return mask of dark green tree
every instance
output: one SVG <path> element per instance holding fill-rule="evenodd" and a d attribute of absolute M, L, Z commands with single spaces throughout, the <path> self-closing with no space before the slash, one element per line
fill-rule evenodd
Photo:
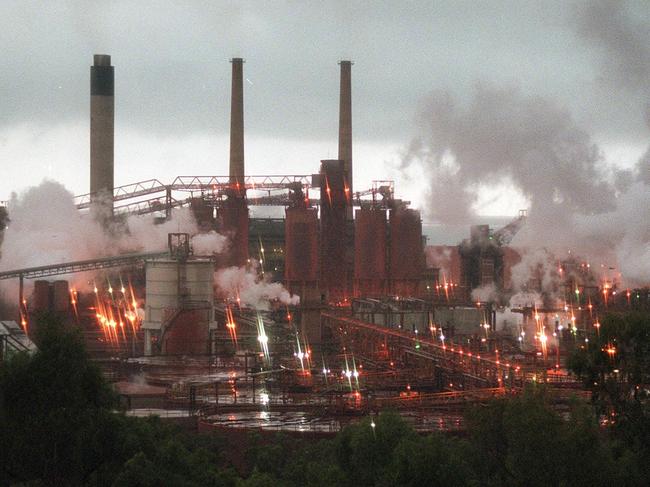
<path fill-rule="evenodd" d="M 1 479 L 4 483 L 39 480 L 61 485 L 79 485 L 104 461 L 101 437 L 109 428 L 96 428 L 101 424 L 112 422 L 111 408 L 115 406 L 115 398 L 98 369 L 89 361 L 78 333 L 64 331 L 60 322 L 50 315 L 39 318 L 37 341 L 39 349 L 33 356 L 17 354 L 0 368 L 0 436 L 3 442 Z"/>
<path fill-rule="evenodd" d="M 0 366 L 0 437 L 3 443 L 0 449 L 0 485 L 88 485 L 92 486 L 131 485 L 234 486 L 238 478 L 232 469 L 223 469 L 221 455 L 224 445 L 214 436 L 183 435 L 174 428 L 165 425 L 156 417 L 146 419 L 127 417 L 116 410 L 116 398 L 95 365 L 89 360 L 78 332 L 66 330 L 56 318 L 44 315 L 37 322 L 39 350 L 32 355 L 19 354 Z"/>
<path fill-rule="evenodd" d="M 608 314 L 601 322 L 599 333 L 592 333 L 589 339 L 589 344 L 578 349 L 569 357 L 568 365 L 572 371 L 584 381 L 586 387 L 592 389 L 592 400 L 599 413 L 608 419 L 608 423 L 613 423 L 613 432 L 619 443 L 617 449 L 621 464 L 627 464 L 626 473 L 636 472 L 636 476 L 646 485 L 650 484 L 650 367 L 650 313 L 639 311 Z"/>

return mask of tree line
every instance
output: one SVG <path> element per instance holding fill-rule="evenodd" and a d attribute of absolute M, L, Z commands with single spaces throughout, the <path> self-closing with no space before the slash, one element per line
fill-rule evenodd
<path fill-rule="evenodd" d="M 593 405 L 576 401 L 562 415 L 551 407 L 542 386 L 532 387 L 516 397 L 495 400 L 466 412 L 466 435 L 418 434 L 396 413 L 387 411 L 349 426 L 333 438 L 315 441 L 279 434 L 271 442 L 251 433 L 242 469 L 236 470 L 228 461 L 229 442 L 220 434 L 190 434 L 163 423 L 159 418 L 131 418 L 119 411 L 118 400 L 96 366 L 89 359 L 78 332 L 65 330 L 54 317 L 42 317 L 39 324 L 38 351 L 32 355 L 17 354 L 0 366 L 0 486 L 302 486 L 549 486 L 650 485 L 650 417 L 647 401 L 648 350 L 650 321 L 647 315 L 613 315 L 605 320 L 593 345 L 578 349 L 570 361 L 571 368 L 595 391 Z M 616 346 L 618 357 L 599 344 Z M 608 419 L 606 428 L 601 427 L 602 418 Z"/>

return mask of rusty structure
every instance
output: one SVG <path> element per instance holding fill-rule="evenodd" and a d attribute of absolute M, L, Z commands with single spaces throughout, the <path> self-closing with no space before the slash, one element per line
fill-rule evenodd
<path fill-rule="evenodd" d="M 321 206 L 320 228 L 321 260 L 321 285 L 327 292 L 329 301 L 338 301 L 347 299 L 350 294 L 350 268 L 348 264 L 349 242 L 347 228 L 347 215 L 350 207 L 349 190 L 345 181 L 345 166 L 343 161 L 337 160 L 325 160 L 321 161 L 320 182 Z"/>
<path fill-rule="evenodd" d="M 399 207 L 391 211 L 390 218 L 390 263 L 391 293 L 406 296 L 418 296 L 420 283 L 424 264 L 421 219 L 418 210 Z"/>
<path fill-rule="evenodd" d="M 352 92 L 351 71 L 352 61 L 346 60 L 339 61 L 340 69 L 340 91 L 339 116 L 338 160 L 343 161 L 344 183 L 351 194 L 353 191 L 353 164 L 352 160 L 353 156 L 352 145 Z M 347 214 L 349 219 L 352 219 L 351 207 Z"/>
<path fill-rule="evenodd" d="M 464 406 L 520 391 L 526 382 L 558 383 L 557 401 L 566 401 L 579 385 L 557 372 L 569 344 L 586 335 L 589 313 L 584 296 L 596 305 L 630 306 L 637 301 L 650 308 L 650 294 L 597 289 L 589 282 L 579 262 L 560 262 L 569 290 L 578 290 L 572 306 L 581 329 L 572 329 L 573 338 L 548 342 L 552 357 L 496 329 L 495 303 L 470 303 L 471 289 L 491 285 L 506 289 L 520 256 L 507 245 L 523 222 L 524 215 L 495 233 L 485 226 L 472 227 L 470 238 L 457 246 L 432 249 L 448 256 L 445 268 L 427 265 L 420 213 L 396 197 L 392 181 L 372 181 L 372 188 L 360 189 L 353 181 L 351 61 L 340 61 L 338 158 L 321 160 L 319 169 L 296 175 L 249 175 L 245 170 L 243 58 L 232 58 L 229 166 L 227 175 L 179 176 L 169 184 L 153 179 L 114 188 L 113 161 L 114 77 L 109 55 L 97 55 L 91 68 L 91 193 L 75 198 L 76 207 L 83 212 L 103 207 L 109 219 L 148 214 L 160 223 L 169 219 L 176 208 L 189 207 L 202 234 L 216 230 L 229 238 L 228 251 L 218 255 L 193 255 L 189 234 L 170 234 L 168 252 L 114 256 L 0 272 L 0 279 L 19 279 L 20 330 L 32 333 L 28 323 L 40 312 L 55 312 L 83 330 L 88 350 L 113 381 L 141 373 L 148 385 L 162 389 L 156 401 L 196 416 L 205 428 L 231 421 L 227 416 L 272 412 L 284 415 L 303 414 L 310 428 L 319 414 L 327 427 L 341 428 L 346 418 L 374 414 L 386 407 L 409 411 L 424 429 L 461 429 L 457 414 Z M 241 268 L 264 285 L 282 284 L 301 300 L 274 301 L 264 310 L 247 308 L 236 298 L 215 293 L 215 272 L 230 266 Z M 61 279 L 51 283 L 44 278 L 107 269 L 91 290 L 77 290 Z M 148 394 L 130 381 L 121 393 L 131 405 Z M 258 217 L 255 210 L 269 206 L 284 208 L 283 217 Z M 0 329 L 0 354 L 4 355 L 17 340 Z M 566 335 L 572 317 L 565 313 L 552 331 Z M 535 321 L 532 307 L 521 305 L 524 322 Z M 23 280 L 34 280 L 32 295 L 25 295 Z M 120 268 L 128 280 L 113 272 Z M 2 227 L 7 215 L 0 211 Z M 557 310 L 548 310 L 549 321 Z M 251 423 L 260 425 L 259 414 Z"/>
<path fill-rule="evenodd" d="M 356 211 L 355 220 L 355 248 L 354 271 L 354 296 L 382 296 L 387 294 L 388 273 L 387 262 L 387 229 L 386 210 L 380 207 L 372 206 L 368 208 L 362 208 Z"/>
<path fill-rule="evenodd" d="M 320 272 L 319 225 L 317 208 L 311 206 L 301 188 L 297 187 L 292 196 L 292 204 L 286 208 L 285 215 L 284 281 L 289 291 L 311 300 L 318 299 L 318 284 Z"/>

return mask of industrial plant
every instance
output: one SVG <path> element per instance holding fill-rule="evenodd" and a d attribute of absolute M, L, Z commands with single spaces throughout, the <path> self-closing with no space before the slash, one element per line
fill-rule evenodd
<path fill-rule="evenodd" d="M 109 239 L 129 233 L 129 222 L 140 218 L 167 232 L 150 231 L 155 250 L 128 252 L 0 272 L 0 280 L 16 284 L 17 300 L 5 303 L 0 316 L 0 357 L 36 348 L 37 317 L 44 313 L 59 315 L 69 327 L 82 330 L 88 352 L 102 369 L 130 413 L 196 419 L 200 429 L 233 428 L 336 432 L 349 422 L 387 408 L 397 409 L 419 431 L 463 429 L 462 411 L 465 406 L 519 391 L 529 382 L 546 382 L 558 407 L 566 405 L 571 394 L 583 394 L 582 383 L 567 372 L 565 358 L 599 326 L 599 317 L 607 310 L 649 308 L 649 291 L 624 287 L 616 269 L 599 272 L 577 255 L 547 256 L 551 269 L 540 265 L 530 272 L 523 287 L 513 285 L 513 273 L 524 257 L 510 243 L 527 222 L 526 210 L 501 228 L 473 225 L 466 239 L 456 245 L 428 246 L 419 211 L 398 196 L 393 180 L 376 180 L 367 189 L 354 182 L 352 112 L 352 61 L 339 60 L 340 78 L 338 158 L 314 161 L 304 174 L 247 174 L 245 162 L 244 59 L 232 58 L 229 167 L 215 168 L 221 175 L 180 175 L 172 181 L 147 180 L 114 187 L 115 68 L 109 55 L 95 55 L 90 71 L 90 192 L 76 197 L 74 204 L 83 217 L 101 224 Z M 195 223 L 195 233 L 165 226 L 180 212 L 187 212 Z M 278 218 L 257 215 L 258 207 L 275 207 Z M 0 207 L 0 229 L 13 215 Z M 215 247 L 200 244 L 210 239 L 221 243 Z"/>

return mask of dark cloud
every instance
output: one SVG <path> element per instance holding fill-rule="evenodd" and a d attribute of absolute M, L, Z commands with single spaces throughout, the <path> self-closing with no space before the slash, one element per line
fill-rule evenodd
<path fill-rule="evenodd" d="M 577 10 L 577 30 L 582 37 L 601 50 L 602 73 L 603 79 L 618 89 L 623 88 L 650 94 L 648 80 L 650 76 L 650 27 L 647 2 L 628 3 L 618 0 L 593 0 L 581 5 Z M 646 14 L 634 11 L 640 8 L 646 10 Z"/>
<path fill-rule="evenodd" d="M 583 213 L 601 212 L 612 205 L 614 194 L 599 166 L 602 161 L 600 151 L 587 133 L 576 124 L 568 112 L 547 98 L 525 96 L 517 89 L 478 85 L 469 104 L 464 105 L 456 101 L 447 91 L 433 94 L 421 116 L 421 135 L 407 155 L 406 164 L 419 164 L 431 178 L 430 190 L 431 202 L 428 206 L 435 217 L 446 219 L 448 215 L 470 214 L 479 186 L 494 186 L 506 178 L 530 200 L 532 208 L 545 213 L 545 206 Z M 450 179 L 456 182 L 451 187 Z"/>
<path fill-rule="evenodd" d="M 510 2 L 347 2 L 339 1 L 247 2 L 225 1 L 179 2 L 85 1 L 35 2 L 6 0 L 0 8 L 0 39 L 4 48 L 1 60 L 0 92 L 10 94 L 1 101 L 0 127 L 29 121 L 47 124 L 86 120 L 88 108 L 88 73 L 93 53 L 111 53 L 116 70 L 117 123 L 160 134 L 223 133 L 228 129 L 229 81 L 229 57 L 246 57 L 246 123 L 248 133 L 284 137 L 335 138 L 337 121 L 338 77 L 336 61 L 344 57 L 356 60 L 353 76 L 355 137 L 400 143 L 409 137 L 418 102 L 435 87 L 452 86 L 455 95 L 467 100 L 477 79 L 518 84 L 525 92 L 560 98 L 587 120 L 592 106 L 606 107 L 608 127 L 629 127 L 638 121 L 626 110 L 621 113 L 605 99 L 594 104 L 594 88 L 587 85 L 595 76 L 587 50 L 576 47 L 570 21 L 574 3 L 562 1 Z"/>

